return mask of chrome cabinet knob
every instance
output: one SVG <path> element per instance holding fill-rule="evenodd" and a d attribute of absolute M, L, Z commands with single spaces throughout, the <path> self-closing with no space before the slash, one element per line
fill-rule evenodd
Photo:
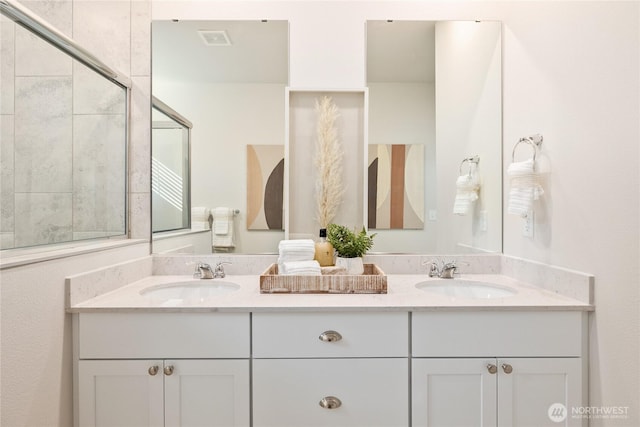
<path fill-rule="evenodd" d="M 158 373 L 159 369 L 160 368 L 156 365 L 149 367 L 148 371 L 149 375 L 154 376 Z"/>
<path fill-rule="evenodd" d="M 337 332 L 332 330 L 328 330 L 319 335 L 319 339 L 324 342 L 336 342 L 341 340 L 342 339 L 342 335 L 341 334 Z"/>
<path fill-rule="evenodd" d="M 342 404 L 342 402 L 337 397 L 331 396 L 326 396 L 320 400 L 319 404 L 322 408 L 329 409 L 335 409 L 339 408 Z"/>
<path fill-rule="evenodd" d="M 497 366 L 493 364 L 488 364 L 487 367 L 488 372 L 491 374 L 496 374 L 498 369 L 497 370 Z"/>
<path fill-rule="evenodd" d="M 513 368 L 510 364 L 504 363 L 501 366 L 503 370 L 506 374 L 511 374 L 513 370 Z"/>
<path fill-rule="evenodd" d="M 174 367 L 173 365 L 169 365 L 164 367 L 164 374 L 168 376 L 172 375 L 174 371 Z"/>

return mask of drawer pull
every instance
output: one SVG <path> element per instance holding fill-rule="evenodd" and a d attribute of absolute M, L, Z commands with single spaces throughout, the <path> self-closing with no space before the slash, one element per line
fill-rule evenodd
<path fill-rule="evenodd" d="M 342 404 L 342 402 L 337 397 L 331 396 L 327 396 L 320 400 L 319 404 L 322 408 L 329 409 L 335 409 L 339 408 Z"/>
<path fill-rule="evenodd" d="M 149 367 L 148 371 L 149 375 L 154 376 L 158 373 L 159 369 L 160 368 L 156 365 Z"/>
<path fill-rule="evenodd" d="M 501 366 L 503 370 L 506 374 L 511 374 L 513 370 L 513 367 L 509 364 L 503 363 Z"/>
<path fill-rule="evenodd" d="M 164 367 L 164 374 L 168 376 L 172 375 L 174 371 L 174 367 L 173 365 L 169 365 Z"/>
<path fill-rule="evenodd" d="M 497 366 L 493 364 L 488 364 L 487 367 L 488 372 L 491 374 L 496 374 L 497 372 Z"/>
<path fill-rule="evenodd" d="M 342 339 L 342 335 L 341 334 L 337 332 L 332 330 L 328 330 L 319 335 L 319 339 L 324 342 L 336 342 L 341 340 Z"/>

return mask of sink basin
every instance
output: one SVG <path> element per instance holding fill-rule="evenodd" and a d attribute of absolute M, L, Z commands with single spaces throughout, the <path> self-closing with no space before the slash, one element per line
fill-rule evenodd
<path fill-rule="evenodd" d="M 509 297 L 515 295 L 517 291 L 502 286 L 484 282 L 459 279 L 444 279 L 442 280 L 433 280 L 420 282 L 415 285 L 418 289 L 429 292 L 432 292 L 452 297 L 456 297 L 476 299 L 489 299 Z"/>
<path fill-rule="evenodd" d="M 195 280 L 168 283 L 152 286 L 144 289 L 139 293 L 143 296 L 152 297 L 159 300 L 203 300 L 212 297 L 224 295 L 235 291 L 239 289 L 239 285 L 231 282 L 216 280 L 199 279 Z"/>

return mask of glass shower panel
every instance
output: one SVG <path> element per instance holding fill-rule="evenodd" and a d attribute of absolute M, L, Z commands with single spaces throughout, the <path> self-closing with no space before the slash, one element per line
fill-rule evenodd
<path fill-rule="evenodd" d="M 128 92 L 126 88 L 104 77 L 23 27 L 2 15 L 0 23 L 0 84 L 2 89 L 1 112 L 0 159 L 2 172 L 0 190 L 1 215 L 0 220 L 0 249 L 19 248 L 97 238 L 126 235 L 126 200 L 127 194 L 126 173 Z"/>

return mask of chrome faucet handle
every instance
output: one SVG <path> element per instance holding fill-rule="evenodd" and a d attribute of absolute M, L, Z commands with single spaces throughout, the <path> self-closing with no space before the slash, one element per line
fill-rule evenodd
<path fill-rule="evenodd" d="M 225 271 L 223 266 L 233 264 L 229 262 L 217 262 L 214 269 L 213 276 L 215 278 L 224 278 L 226 275 Z"/>
<path fill-rule="evenodd" d="M 422 262 L 422 265 L 429 265 L 429 277 L 438 277 L 440 276 L 440 272 L 439 261 L 436 259 L 426 261 Z"/>

